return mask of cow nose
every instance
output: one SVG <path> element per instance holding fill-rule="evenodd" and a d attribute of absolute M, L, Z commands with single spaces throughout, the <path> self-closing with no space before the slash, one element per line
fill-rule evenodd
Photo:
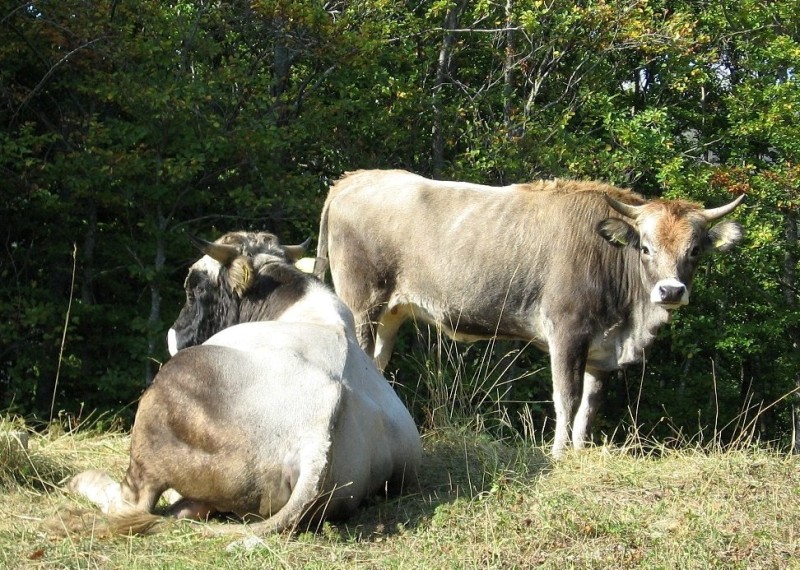
<path fill-rule="evenodd" d="M 659 294 L 661 298 L 661 302 L 671 304 L 680 302 L 681 299 L 686 289 L 683 285 L 678 286 L 670 285 L 661 285 L 659 288 Z"/>
<path fill-rule="evenodd" d="M 658 282 L 654 287 L 651 293 L 651 301 L 657 304 L 678 306 L 676 305 L 683 305 L 688 303 L 688 291 L 686 286 L 681 282 L 675 279 L 666 279 Z"/>

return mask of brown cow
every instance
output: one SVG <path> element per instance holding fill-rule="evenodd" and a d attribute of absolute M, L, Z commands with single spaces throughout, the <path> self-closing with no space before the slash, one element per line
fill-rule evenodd
<path fill-rule="evenodd" d="M 333 284 L 338 294 L 354 312 L 359 342 L 382 370 L 388 362 L 399 325 L 408 318 L 435 324 L 457 340 L 474 340 L 494 337 L 525 340 L 550 353 L 556 421 L 554 455 L 564 452 L 571 436 L 576 449 L 588 441 L 590 426 L 598 408 L 604 381 L 610 372 L 641 359 L 660 326 L 669 320 L 671 311 L 688 303 L 693 274 L 703 254 L 731 249 L 744 235 L 740 224 L 730 221 L 710 224 L 735 209 L 742 197 L 713 210 L 682 200 L 647 200 L 632 192 L 595 182 L 556 180 L 497 187 L 458 182 L 430 180 L 405 171 L 368 170 L 349 173 L 332 186 L 322 213 L 317 255 L 328 258 Z"/>

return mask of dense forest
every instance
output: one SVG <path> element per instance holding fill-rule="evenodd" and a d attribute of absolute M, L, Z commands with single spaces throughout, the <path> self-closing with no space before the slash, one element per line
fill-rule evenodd
<path fill-rule="evenodd" d="M 96 410 L 131 419 L 138 397 L 167 357 L 164 334 L 181 307 L 186 266 L 197 257 L 186 236 L 190 233 L 212 239 L 232 229 L 268 229 L 290 244 L 315 235 L 327 186 L 345 171 L 363 168 L 403 168 L 436 178 L 500 184 L 555 177 L 600 180 L 632 188 L 649 197 L 682 197 L 715 207 L 744 192 L 746 202 L 732 215 L 746 227 L 747 238 L 738 251 L 706 261 L 696 276 L 692 302 L 665 328 L 645 365 L 619 374 L 611 387 L 600 426 L 607 434 L 626 421 L 660 438 L 715 432 L 730 441 L 744 430 L 788 448 L 800 423 L 800 327 L 798 281 L 800 194 L 800 86 L 794 65 L 800 60 L 800 4 L 794 0 L 594 0 L 589 2 L 553 0 L 338 0 L 182 1 L 4 0 L 0 15 L 0 407 L 4 413 L 48 420 L 65 414 L 78 421 Z M 544 371 L 510 385 L 502 396 L 510 402 L 530 402 L 545 431 L 549 392 L 547 360 L 530 348 L 515 366 Z M 393 360 L 397 378 L 412 379 L 418 358 Z M 476 349 L 464 346 L 463 362 L 469 362 Z M 423 351 L 424 343 L 410 341 L 408 351 Z"/>

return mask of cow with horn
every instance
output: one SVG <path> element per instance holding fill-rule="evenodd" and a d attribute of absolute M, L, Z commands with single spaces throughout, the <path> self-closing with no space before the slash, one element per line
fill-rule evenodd
<path fill-rule="evenodd" d="M 204 518 L 216 512 L 231 513 L 250 520 L 253 524 L 212 526 L 210 533 L 267 533 L 349 516 L 366 498 L 378 493 L 393 493 L 416 481 L 421 455 L 420 435 L 407 409 L 357 342 L 352 313 L 325 284 L 294 267 L 304 248 L 281 246 L 276 237 L 268 232 L 232 232 L 213 242 L 193 240 L 204 256 L 191 267 L 185 282 L 186 303 L 168 334 L 171 355 L 141 399 L 132 431 L 129 466 L 121 484 L 97 469 L 80 473 L 70 480 L 67 488 L 97 503 L 108 515 L 111 530 L 122 533 L 150 531 L 165 519 L 153 512 L 160 495 L 171 488 L 182 496 L 165 513 L 178 517 Z"/>
<path fill-rule="evenodd" d="M 550 353 L 556 426 L 553 453 L 558 457 L 570 444 L 579 449 L 587 440 L 609 373 L 639 360 L 673 311 L 689 302 L 693 274 L 704 255 L 731 250 L 743 237 L 742 226 L 734 221 L 718 221 L 739 206 L 741 195 L 726 205 L 708 209 L 687 200 L 646 199 L 633 192 L 596 182 L 556 180 L 496 187 L 461 182 L 431 180 L 402 170 L 367 170 L 348 173 L 331 187 L 321 217 L 317 256 L 327 259 L 334 288 L 354 313 L 359 342 L 382 370 L 387 365 L 399 326 L 408 318 L 434 324 L 453 338 L 468 341 L 492 338 L 520 339 Z"/>

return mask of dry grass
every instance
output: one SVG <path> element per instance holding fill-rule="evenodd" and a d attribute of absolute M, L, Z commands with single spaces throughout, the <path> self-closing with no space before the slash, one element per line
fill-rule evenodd
<path fill-rule="evenodd" d="M 0 512 L 0 565 L 4 568 L 347 568 L 624 568 L 800 568 L 800 459 L 750 445 L 723 452 L 712 447 L 694 447 L 677 451 L 637 442 L 625 447 L 596 447 L 551 464 L 543 450 L 525 443 L 511 444 L 493 441 L 473 429 L 448 427 L 426 433 L 422 487 L 418 492 L 389 501 L 375 500 L 345 524 L 327 524 L 315 532 L 270 536 L 252 549 L 227 549 L 229 540 L 202 538 L 191 525 L 173 525 L 164 534 L 144 537 L 49 536 L 42 524 L 65 509 L 87 506 L 59 491 L 63 478 L 85 468 L 102 467 L 121 477 L 127 462 L 127 435 L 87 430 L 68 434 L 54 427 L 42 434 L 32 434 L 27 452 L 0 447 L 0 483 L 3 495 Z M 24 426 L 0 423 L 0 432 Z"/>

